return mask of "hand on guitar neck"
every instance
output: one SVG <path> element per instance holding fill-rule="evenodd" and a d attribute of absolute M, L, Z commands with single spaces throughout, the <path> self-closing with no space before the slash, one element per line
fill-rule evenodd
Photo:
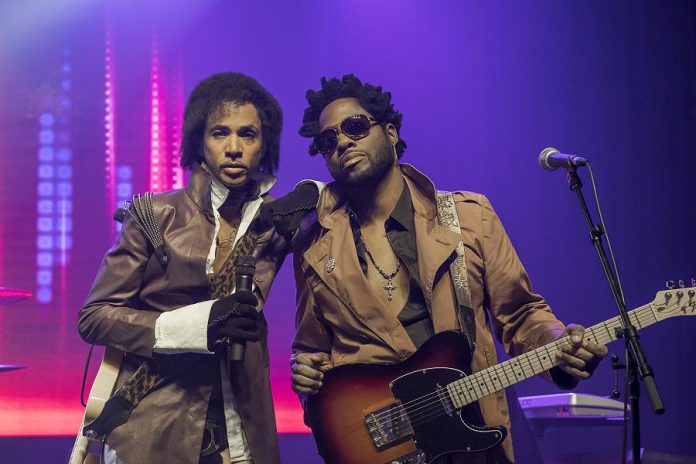
<path fill-rule="evenodd" d="M 329 354 L 321 352 L 307 353 L 294 354 L 291 360 L 292 382 L 292 387 L 295 392 L 301 395 L 314 395 L 318 393 L 322 386 L 323 374 L 333 367 Z"/>
<path fill-rule="evenodd" d="M 552 375 L 557 384 L 565 388 L 573 388 L 577 383 L 577 379 L 584 380 L 590 378 L 602 359 L 608 355 L 608 348 L 604 345 L 598 344 L 589 340 L 584 340 L 585 336 L 585 328 L 580 325 L 570 324 L 566 328 L 563 334 L 558 338 L 569 336 L 570 343 L 562 345 L 559 352 L 556 353 L 556 357 L 560 363 L 557 368 L 573 377 L 570 382 L 565 382 L 557 378 L 552 369 Z"/>

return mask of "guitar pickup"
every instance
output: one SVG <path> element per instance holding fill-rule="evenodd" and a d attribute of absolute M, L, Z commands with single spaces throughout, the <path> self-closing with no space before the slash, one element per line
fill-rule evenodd
<path fill-rule="evenodd" d="M 405 410 L 400 402 L 396 402 L 370 413 L 365 416 L 365 423 L 376 447 L 382 449 L 405 440 L 413 435 L 413 430 L 409 419 Z"/>

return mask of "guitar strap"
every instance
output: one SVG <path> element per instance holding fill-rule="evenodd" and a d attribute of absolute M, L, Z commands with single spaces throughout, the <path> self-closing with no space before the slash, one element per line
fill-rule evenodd
<path fill-rule="evenodd" d="M 456 310 L 457 318 L 460 329 L 467 338 L 470 350 L 473 354 L 475 347 L 475 322 L 467 271 L 466 264 L 465 248 L 461 238 L 456 249 L 456 257 L 450 264 L 449 269 L 455 292 L 456 300 Z M 461 235 L 461 231 L 456 207 L 452 192 L 438 191 L 436 195 L 438 220 L 441 226 Z"/>

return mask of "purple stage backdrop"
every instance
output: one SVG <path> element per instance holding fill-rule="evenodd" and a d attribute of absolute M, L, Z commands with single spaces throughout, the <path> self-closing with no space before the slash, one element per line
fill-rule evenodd
<path fill-rule="evenodd" d="M 234 1 L 72 1 L 26 0 L 0 4 L 0 286 L 30 290 L 33 298 L 0 307 L 0 364 L 23 364 L 27 369 L 0 373 L 0 436 L 70 435 L 76 431 L 82 414 L 79 398 L 82 372 L 88 347 L 77 335 L 76 317 L 103 254 L 116 237 L 112 208 L 133 193 L 174 188 L 183 181 L 175 159 L 184 101 L 195 84 L 213 72 L 235 70 L 254 76 L 277 97 L 285 113 L 279 181 L 273 193 L 283 195 L 301 178 L 328 179 L 322 159 L 307 156 L 307 141 L 298 136 L 306 89 L 318 87 L 320 77 L 353 73 L 392 92 L 395 104 L 405 115 L 401 134 L 409 146 L 403 159 L 427 173 L 440 189 L 465 189 L 485 193 L 495 206 L 534 283 L 563 321 L 590 325 L 615 316 L 615 308 L 574 194 L 568 190 L 563 172 L 542 172 L 536 158 L 542 148 L 551 145 L 591 160 L 629 307 L 649 303 L 668 280 L 695 278 L 696 248 L 691 227 L 696 226 L 696 3 L 688 1 L 531 1 L 527 2 L 369 1 L 238 2 Z M 696 359 L 689 351 L 696 328 L 696 317 L 668 320 L 646 330 L 641 337 L 667 407 L 665 416 L 654 416 L 645 397 L 642 402 L 643 445 L 650 450 L 696 455 L 696 444 L 690 433 L 696 406 L 693 384 Z M 287 368 L 294 323 L 294 288 L 288 259 L 265 306 L 270 326 L 274 395 L 280 432 L 304 432 L 299 405 L 290 388 Z M 591 380 L 581 383 L 579 391 L 607 396 L 612 389 L 612 369 L 606 361 Z M 519 396 L 556 392 L 552 386 L 536 378 L 517 386 Z M 589 171 L 582 170 L 586 197 L 591 201 Z M 624 356 L 621 344 L 614 344 L 610 351 Z"/>

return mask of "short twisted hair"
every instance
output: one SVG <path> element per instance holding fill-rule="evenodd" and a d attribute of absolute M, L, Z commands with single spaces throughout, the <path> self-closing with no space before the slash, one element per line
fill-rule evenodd
<path fill-rule="evenodd" d="M 321 87 L 319 91 L 308 90 L 306 96 L 309 106 L 304 110 L 303 123 L 298 133 L 303 137 L 312 138 L 319 134 L 319 117 L 323 109 L 333 101 L 342 98 L 355 98 L 363 108 L 369 112 L 381 124 L 391 123 L 399 131 L 401 126 L 402 114 L 394 109 L 391 99 L 391 93 L 382 91 L 382 87 L 363 83 L 351 73 L 339 79 L 335 78 L 328 79 L 324 76 L 321 80 Z M 400 136 L 395 148 L 400 159 L 407 146 L 404 140 Z M 309 148 L 309 155 L 316 155 L 318 151 L 313 142 Z"/>
<path fill-rule="evenodd" d="M 282 112 L 276 99 L 254 79 L 241 73 L 229 72 L 215 74 L 197 84 L 190 96 L 185 107 L 180 151 L 182 168 L 191 169 L 195 164 L 203 162 L 203 136 L 208 117 L 227 103 L 245 104 L 249 103 L 255 106 L 260 118 L 263 144 L 262 148 L 263 158 L 259 166 L 259 170 L 272 174 L 277 170 L 279 162 L 279 151 L 280 135 L 282 127 Z"/>

